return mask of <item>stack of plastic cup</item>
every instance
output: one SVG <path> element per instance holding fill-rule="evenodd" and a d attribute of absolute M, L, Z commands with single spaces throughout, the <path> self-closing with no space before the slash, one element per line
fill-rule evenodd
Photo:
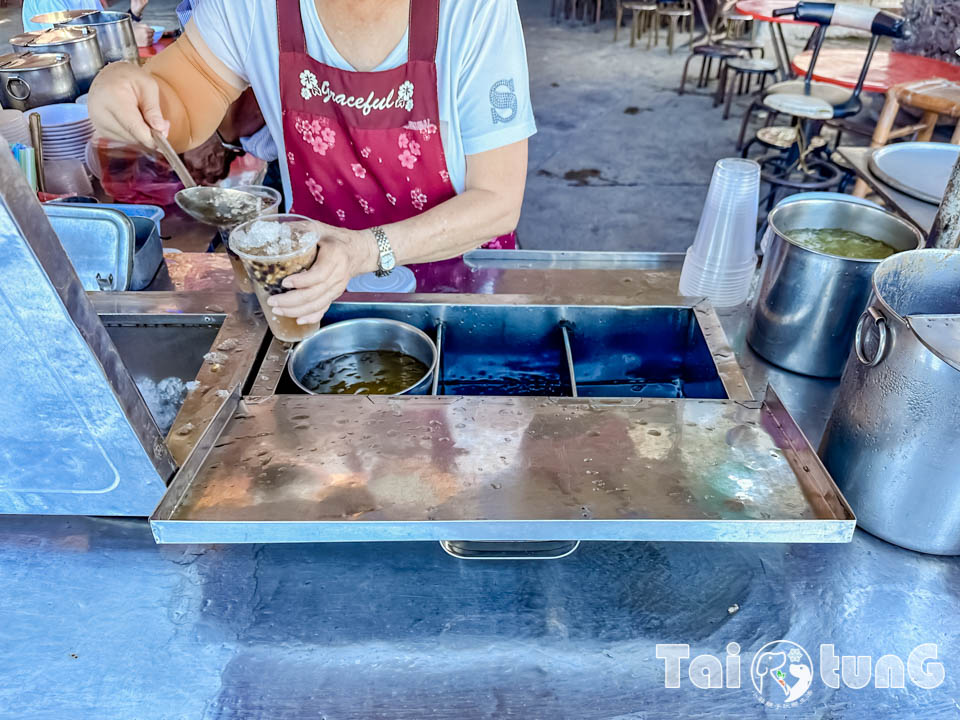
<path fill-rule="evenodd" d="M 755 249 L 757 225 L 760 176 L 760 166 L 752 160 L 729 158 L 717 161 L 694 243 L 687 251 L 678 288 L 682 295 L 707 297 L 716 307 L 730 307 L 743 303 L 748 297 L 757 262 Z"/>

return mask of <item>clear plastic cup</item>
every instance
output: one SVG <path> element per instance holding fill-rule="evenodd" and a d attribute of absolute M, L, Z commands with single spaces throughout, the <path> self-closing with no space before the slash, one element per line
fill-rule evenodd
<path fill-rule="evenodd" d="M 263 185 L 242 185 L 231 189 L 243 191 L 261 198 L 262 202 L 255 217 L 260 217 L 277 214 L 282 198 L 280 193 L 274 189 Z M 222 238 L 234 273 L 236 286 L 241 293 L 253 293 L 254 289 L 247 272 L 241 260 L 230 248 L 227 238 L 232 229 L 243 223 L 239 223 L 232 227 L 220 228 Z"/>
<path fill-rule="evenodd" d="M 747 299 L 756 265 L 755 249 L 760 179 L 760 166 L 755 161 L 737 158 L 728 158 L 717 161 L 693 245 L 688 249 L 680 281 L 680 293 L 684 295 L 707 296 L 715 305 L 723 307 L 739 304 Z"/>
<path fill-rule="evenodd" d="M 313 228 L 314 223 L 307 217 L 290 214 L 278 214 L 254 219 L 239 226 L 232 231 L 229 238 L 229 246 L 239 258 L 250 280 L 270 329 L 277 338 L 284 342 L 298 342 L 315 333 L 320 328 L 320 323 L 299 324 L 295 318 L 276 316 L 267 301 L 272 296 L 287 292 L 281 283 L 286 277 L 309 269 L 314 263 L 317 253 L 317 237 Z M 260 246 L 251 236 L 265 237 L 271 231 L 268 225 L 289 226 L 293 248 L 277 252 L 275 243 L 267 243 Z"/>

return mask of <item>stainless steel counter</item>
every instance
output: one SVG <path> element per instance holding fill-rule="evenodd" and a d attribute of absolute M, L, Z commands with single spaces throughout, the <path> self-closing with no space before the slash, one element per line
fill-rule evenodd
<path fill-rule="evenodd" d="M 107 719 L 360 718 L 521 718 L 532 720 L 723 718 L 952 718 L 960 715 L 960 561 L 902 551 L 857 530 L 852 543 L 837 545 L 657 543 L 586 543 L 567 559 L 548 562 L 458 562 L 445 555 L 437 543 L 390 543 L 222 546 L 156 546 L 145 521 L 86 518 L 0 517 L 1 636 L 0 673 L 13 680 L 0 685 L 0 720 L 27 720 L 72 717 Z M 899 689 L 828 687 L 816 677 L 803 705 L 780 711 L 759 703 L 750 680 L 750 659 L 766 642 L 790 639 L 808 649 L 818 672 L 820 644 L 833 643 L 837 655 L 906 657 L 919 643 L 936 643 L 946 678 L 936 690 Z M 823 428 L 835 385 L 775 370 L 744 348 L 746 311 L 721 312 L 721 320 L 755 394 L 769 380 L 815 446 Z M 729 643 L 738 643 L 743 663 L 741 686 L 702 690 L 692 685 L 683 660 L 680 689 L 664 688 L 664 662 L 656 658 L 657 643 L 687 643 L 691 658 L 707 652 L 723 660 Z"/>

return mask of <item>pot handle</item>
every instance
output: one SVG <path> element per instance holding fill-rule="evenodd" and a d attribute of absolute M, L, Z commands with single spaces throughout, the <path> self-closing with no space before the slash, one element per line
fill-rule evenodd
<path fill-rule="evenodd" d="M 19 102 L 25 101 L 30 97 L 31 91 L 29 84 L 23 78 L 14 75 L 7 78 L 5 85 L 6 91 L 10 97 Z M 18 86 L 21 86 L 26 89 L 26 94 L 21 96 L 14 92 L 12 86 L 15 80 Z"/>
<path fill-rule="evenodd" d="M 857 325 L 855 337 L 855 349 L 858 360 L 867 367 L 876 367 L 883 359 L 887 351 L 889 332 L 886 318 L 880 311 L 871 306 L 861 315 Z M 864 345 L 865 334 L 864 329 L 866 318 L 871 318 L 876 326 L 879 337 L 877 350 L 873 358 L 868 359 Z"/>

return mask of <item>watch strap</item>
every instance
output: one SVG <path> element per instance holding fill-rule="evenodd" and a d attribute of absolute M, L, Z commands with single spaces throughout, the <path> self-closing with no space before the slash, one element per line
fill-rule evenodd
<path fill-rule="evenodd" d="M 384 277 L 390 274 L 394 268 L 393 258 L 393 249 L 385 230 L 380 226 L 370 228 L 377 243 L 378 255 L 378 268 L 374 273 L 379 277 Z"/>

